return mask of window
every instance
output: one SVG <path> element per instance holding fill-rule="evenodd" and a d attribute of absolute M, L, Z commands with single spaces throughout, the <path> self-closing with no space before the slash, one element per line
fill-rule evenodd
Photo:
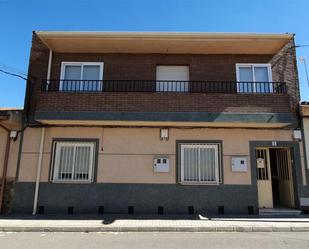
<path fill-rule="evenodd" d="M 272 93 L 273 91 L 272 79 L 271 72 L 271 68 L 270 64 L 237 64 L 236 66 L 237 78 L 237 82 L 238 80 L 237 86 L 238 92 L 243 93 Z"/>
<path fill-rule="evenodd" d="M 189 80 L 189 67 L 187 66 L 157 66 L 156 71 L 156 81 L 157 79 L 156 87 L 156 91 L 159 92 L 188 92 L 189 90 L 188 82 Z"/>
<path fill-rule="evenodd" d="M 181 157 L 180 155 L 181 171 L 181 183 L 206 183 L 219 184 L 219 150 L 220 144 L 208 144 L 200 143 L 198 144 L 181 144 L 180 149 Z"/>
<path fill-rule="evenodd" d="M 63 141 L 59 142 L 55 142 L 54 149 L 54 165 L 53 180 L 56 182 L 91 182 L 93 179 L 93 173 L 95 158 L 94 152 L 95 148 L 95 142 L 72 142 Z"/>
<path fill-rule="evenodd" d="M 103 63 L 93 62 L 63 62 L 61 72 L 60 91 L 101 91 L 103 86 L 102 82 L 103 78 Z"/>

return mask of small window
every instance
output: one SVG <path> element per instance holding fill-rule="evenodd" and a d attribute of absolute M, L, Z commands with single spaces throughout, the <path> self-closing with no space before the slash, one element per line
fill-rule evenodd
<path fill-rule="evenodd" d="M 181 183 L 197 183 L 201 184 L 205 183 L 218 184 L 220 179 L 219 168 L 219 144 L 199 144 L 180 144 L 181 172 Z"/>
<path fill-rule="evenodd" d="M 53 181 L 58 182 L 91 182 L 93 179 L 93 173 L 95 158 L 95 142 L 64 142 L 55 142 L 54 147 L 54 164 Z"/>
<path fill-rule="evenodd" d="M 103 86 L 103 63 L 91 62 L 63 62 L 62 65 L 60 84 L 60 90 L 63 91 L 101 91 Z"/>
<path fill-rule="evenodd" d="M 236 65 L 237 77 L 237 82 L 238 80 L 237 86 L 238 92 L 243 93 L 272 93 L 273 91 L 273 86 L 271 72 L 271 68 L 270 64 L 238 64 Z"/>
<path fill-rule="evenodd" d="M 187 66 L 157 66 L 156 71 L 156 81 L 157 79 L 156 87 L 156 91 L 159 92 L 188 92 L 189 90 L 189 67 Z"/>

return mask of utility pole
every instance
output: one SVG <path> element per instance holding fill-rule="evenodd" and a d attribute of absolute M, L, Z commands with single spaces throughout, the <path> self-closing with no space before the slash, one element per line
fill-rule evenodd
<path fill-rule="evenodd" d="M 304 63 L 306 76 L 308 86 L 309 88 L 309 83 L 308 72 L 307 67 L 306 60 L 302 55 L 299 59 L 299 61 L 303 62 Z"/>

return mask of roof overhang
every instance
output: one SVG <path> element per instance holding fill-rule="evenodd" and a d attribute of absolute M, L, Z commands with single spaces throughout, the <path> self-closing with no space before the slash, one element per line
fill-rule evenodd
<path fill-rule="evenodd" d="M 5 108 L 0 108 L 0 126 L 1 126 L 8 130 L 18 130 L 21 128 L 22 122 L 22 111 L 21 109 L 17 109 L 9 108 L 11 109 Z"/>
<path fill-rule="evenodd" d="M 155 32 L 95 32 L 39 31 L 35 32 L 45 45 L 54 52 L 77 53 L 158 53 L 181 54 L 275 54 L 293 38 L 294 34 L 268 34 L 246 33 L 199 33 Z"/>
<path fill-rule="evenodd" d="M 302 102 L 300 105 L 300 113 L 301 117 L 305 118 L 309 118 L 309 102 Z"/>
<path fill-rule="evenodd" d="M 184 112 L 166 112 L 158 113 L 136 112 L 62 112 L 36 112 L 34 119 L 41 124 L 50 125 L 75 125 L 98 126 L 130 126 L 171 127 L 232 127 L 265 128 L 282 128 L 295 126 L 297 122 L 295 115 L 291 113 L 232 113 Z"/>

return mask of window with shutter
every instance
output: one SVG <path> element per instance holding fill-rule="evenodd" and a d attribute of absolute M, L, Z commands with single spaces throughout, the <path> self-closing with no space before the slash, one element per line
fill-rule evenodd
<path fill-rule="evenodd" d="M 188 92 L 189 90 L 189 67 L 187 66 L 157 66 L 156 71 L 156 91 L 159 92 Z"/>

